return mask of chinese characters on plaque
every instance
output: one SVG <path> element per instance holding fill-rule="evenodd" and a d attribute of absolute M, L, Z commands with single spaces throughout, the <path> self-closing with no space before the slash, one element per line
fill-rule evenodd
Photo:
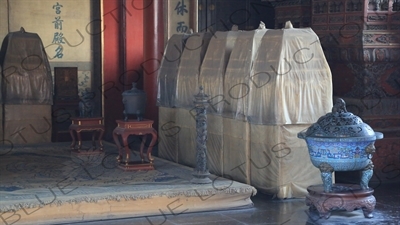
<path fill-rule="evenodd" d="M 190 28 L 190 7 L 191 1 L 189 0 L 171 0 L 169 1 L 168 2 L 168 21 L 167 26 L 168 34 L 168 38 L 172 36 L 173 34 L 188 33 Z"/>
<path fill-rule="evenodd" d="M 180 0 L 176 5 L 175 9 L 174 9 L 178 18 L 178 21 L 176 25 L 176 32 L 179 33 L 185 33 L 188 31 L 188 27 L 187 24 L 185 24 L 184 18 L 185 14 L 188 14 L 187 5 L 186 5 L 184 0 Z M 183 17 L 181 18 L 178 17 Z M 179 20 L 180 19 L 182 20 Z"/>
<path fill-rule="evenodd" d="M 63 46 L 61 45 L 65 44 L 63 35 L 62 31 L 63 25 L 64 20 L 63 22 L 61 15 L 61 9 L 63 6 L 58 2 L 52 7 L 54 11 L 55 9 L 55 15 L 56 13 L 54 20 L 51 22 L 54 24 L 54 28 L 55 30 L 52 43 L 57 45 L 59 46 L 55 49 L 55 53 L 54 58 L 62 58 L 63 56 Z"/>

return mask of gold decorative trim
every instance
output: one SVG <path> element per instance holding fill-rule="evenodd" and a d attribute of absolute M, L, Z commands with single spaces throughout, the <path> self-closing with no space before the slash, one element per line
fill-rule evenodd
<path fill-rule="evenodd" d="M 100 130 L 105 131 L 105 129 L 103 128 L 78 128 L 80 129 L 75 131 L 79 133 L 81 132 L 84 131 L 96 131 Z"/>
<path fill-rule="evenodd" d="M 129 129 L 145 128 L 151 128 L 151 125 L 149 124 L 118 124 L 118 127 Z"/>

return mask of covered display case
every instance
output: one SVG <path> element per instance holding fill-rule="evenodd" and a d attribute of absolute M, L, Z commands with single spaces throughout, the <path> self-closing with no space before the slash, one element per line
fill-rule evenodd
<path fill-rule="evenodd" d="M 173 107 L 175 104 L 176 80 L 179 66 L 182 57 L 182 53 L 185 46 L 185 42 L 188 35 L 184 34 L 173 34 L 167 44 L 164 52 L 164 56 L 162 59 L 161 64 L 158 75 L 158 81 L 157 104 L 158 106 L 169 107 Z"/>
<path fill-rule="evenodd" d="M 198 90 L 198 79 L 203 59 L 208 47 L 212 34 L 207 32 L 205 33 L 195 33 L 188 36 L 185 42 L 179 65 L 177 73 L 176 82 L 176 86 L 174 107 L 187 108 L 193 108 L 193 90 Z"/>
<path fill-rule="evenodd" d="M 330 111 L 332 107 L 332 93 L 331 72 L 324 55 L 317 36 L 310 28 L 293 28 L 289 23 L 285 29 L 269 29 L 261 28 L 250 31 L 241 31 L 217 32 L 212 37 L 201 62 L 182 65 L 183 60 L 178 66 L 200 68 L 198 76 L 193 74 L 192 80 L 198 80 L 198 85 L 202 85 L 206 94 L 210 95 L 210 107 L 208 107 L 208 130 L 207 143 L 208 165 L 211 173 L 253 185 L 260 190 L 281 198 L 305 197 L 308 185 L 322 183 L 318 171 L 310 162 L 306 144 L 297 138 L 297 133 L 307 128 L 321 116 Z M 179 105 L 175 108 L 159 106 L 159 134 L 161 138 L 159 149 L 159 156 L 189 166 L 195 166 L 195 124 L 193 108 L 181 107 Z M 188 85 L 177 77 L 176 88 L 186 90 L 184 98 L 192 99 L 197 90 L 192 83 Z"/>
<path fill-rule="evenodd" d="M 30 33 L 21 28 L 21 30 L 16 32 L 11 32 L 4 38 L 1 49 L 0 56 L 0 63 L 2 67 L 2 82 L 1 84 L 3 116 L 2 137 L 7 143 L 18 144 L 51 142 L 51 129 L 52 125 L 51 112 L 51 106 L 53 102 L 53 84 L 51 70 L 47 56 L 42 42 L 39 36 L 35 33 Z"/>

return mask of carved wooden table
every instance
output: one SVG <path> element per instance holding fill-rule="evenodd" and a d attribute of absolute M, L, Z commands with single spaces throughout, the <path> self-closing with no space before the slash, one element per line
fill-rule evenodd
<path fill-rule="evenodd" d="M 332 211 L 339 210 L 345 210 L 349 212 L 359 209 L 362 209 L 365 218 L 369 218 L 373 217 L 372 213 L 374 209 L 376 204 L 376 198 L 372 195 L 374 191 L 372 188 L 364 189 L 366 190 L 361 189 L 360 185 L 350 184 L 333 184 L 331 193 L 324 192 L 324 188 L 322 184 L 320 185 L 312 185 L 307 188 L 308 194 L 306 197 L 306 202 L 307 206 L 310 206 L 310 211 L 317 211 L 320 217 L 327 219 L 330 217 Z"/>
<path fill-rule="evenodd" d="M 119 152 L 117 159 L 119 168 L 126 170 L 154 170 L 153 161 L 154 159 L 152 158 L 151 153 L 153 147 L 157 140 L 157 132 L 152 126 L 154 121 L 146 119 L 141 120 L 143 121 L 131 120 L 126 121 L 122 120 L 118 120 L 116 121 L 118 125 L 113 132 L 113 138 L 118 148 Z M 131 135 L 139 135 L 143 136 L 140 147 L 140 153 L 141 161 L 130 161 L 130 151 L 127 138 Z M 148 147 L 147 148 L 147 161 L 145 161 L 144 153 L 143 153 L 146 140 L 147 134 L 151 134 L 152 138 Z M 121 146 L 119 139 L 120 135 L 122 139 L 122 144 Z M 125 153 L 125 161 L 123 156 Z"/>
<path fill-rule="evenodd" d="M 72 138 L 71 149 L 73 152 L 81 154 L 91 154 L 95 153 L 97 154 L 100 150 L 102 153 L 103 149 L 103 145 L 102 140 L 105 130 L 104 124 L 103 121 L 103 117 L 94 117 L 92 118 L 71 118 L 72 123 L 69 127 L 69 131 Z M 93 132 L 92 137 L 92 139 L 93 151 L 81 151 L 82 149 L 82 145 L 81 132 L 85 132 L 83 131 L 89 131 Z M 99 144 L 99 148 L 98 149 L 96 145 L 95 136 L 96 132 L 99 132 L 98 140 Z M 75 132 L 78 140 L 78 148 L 74 147 L 76 146 L 76 143 Z"/>

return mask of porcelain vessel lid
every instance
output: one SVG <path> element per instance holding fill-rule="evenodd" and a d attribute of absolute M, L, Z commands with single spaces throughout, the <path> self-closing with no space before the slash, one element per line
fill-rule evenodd
<path fill-rule="evenodd" d="M 355 137 L 366 137 L 375 136 L 375 133 L 371 127 L 367 124 L 363 122 L 361 118 L 346 110 L 346 105 L 344 99 L 338 98 L 335 103 L 332 109 L 332 112 L 325 115 L 319 118 L 317 122 L 308 128 L 306 132 L 306 137 L 325 137 L 329 138 L 344 137 L 350 138 Z"/>

